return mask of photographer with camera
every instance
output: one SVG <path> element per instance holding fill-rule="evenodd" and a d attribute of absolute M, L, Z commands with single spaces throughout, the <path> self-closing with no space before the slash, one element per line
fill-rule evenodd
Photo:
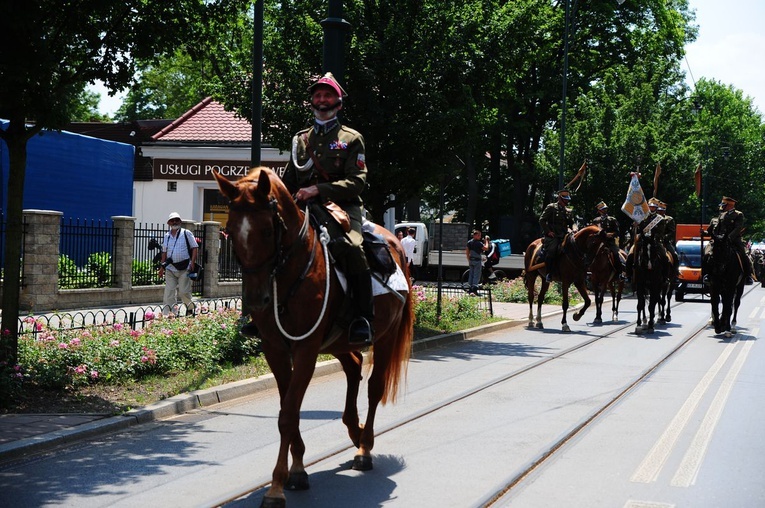
<path fill-rule="evenodd" d="M 167 223 L 170 227 L 169 231 L 165 234 L 162 249 L 161 263 L 159 269 L 159 276 L 165 278 L 165 287 L 163 303 L 163 315 L 167 317 L 171 314 L 179 296 L 187 307 L 186 315 L 194 315 L 194 304 L 192 298 L 192 278 L 196 277 L 197 273 L 195 269 L 198 250 L 198 244 L 191 231 L 181 228 L 181 216 L 177 212 L 173 212 L 169 215 Z"/>

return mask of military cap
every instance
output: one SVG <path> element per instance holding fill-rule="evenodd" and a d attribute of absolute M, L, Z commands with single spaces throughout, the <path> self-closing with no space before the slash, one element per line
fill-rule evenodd
<path fill-rule="evenodd" d="M 341 98 L 347 95 L 335 78 L 331 72 L 329 72 L 308 87 L 308 91 L 312 94 L 318 86 L 326 86 L 330 88 Z"/>
<path fill-rule="evenodd" d="M 723 195 L 721 204 L 726 203 L 731 203 L 735 205 L 737 202 L 737 200 L 731 197 L 725 196 L 724 197 Z"/>
<path fill-rule="evenodd" d="M 570 192 L 568 189 L 562 189 L 558 191 L 557 192 L 558 197 L 568 201 L 571 199 Z"/>
<path fill-rule="evenodd" d="M 658 207 L 660 202 L 657 198 L 653 197 L 649 199 L 648 203 L 649 207 L 651 206 Z"/>
<path fill-rule="evenodd" d="M 659 200 L 657 200 L 657 206 L 659 210 L 666 210 L 666 205 L 663 201 Z"/>
<path fill-rule="evenodd" d="M 608 206 L 604 201 L 600 201 L 596 206 L 596 208 L 597 210 L 608 209 Z"/>

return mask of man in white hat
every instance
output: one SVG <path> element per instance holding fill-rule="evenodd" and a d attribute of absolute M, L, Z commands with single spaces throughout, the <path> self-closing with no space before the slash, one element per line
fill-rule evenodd
<path fill-rule="evenodd" d="M 165 288 L 163 302 L 163 315 L 168 316 L 172 313 L 177 301 L 176 292 L 187 308 L 186 315 L 193 315 L 194 305 L 192 298 L 192 282 L 189 276 L 194 270 L 198 253 L 198 244 L 192 232 L 181 227 L 181 216 L 176 212 L 171 212 L 167 221 L 169 229 L 164 235 L 159 276 L 165 278 Z"/>

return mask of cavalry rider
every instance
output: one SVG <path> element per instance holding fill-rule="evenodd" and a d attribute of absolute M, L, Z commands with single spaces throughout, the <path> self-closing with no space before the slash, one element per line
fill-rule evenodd
<path fill-rule="evenodd" d="M 620 254 L 620 250 L 617 244 L 617 240 L 620 235 L 620 228 L 618 220 L 614 217 L 608 214 L 608 206 L 604 201 L 600 201 L 596 206 L 598 216 L 593 219 L 591 223 L 600 227 L 605 232 L 606 236 L 605 246 L 610 250 L 612 257 L 614 266 L 618 273 L 619 279 L 626 280 L 625 271 L 625 266 Z"/>
<path fill-rule="evenodd" d="M 311 210 L 323 223 L 328 216 L 321 204 L 332 200 L 349 215 L 351 227 L 350 232 L 344 233 L 338 224 L 330 219 L 326 223 L 331 237 L 330 250 L 347 277 L 351 294 L 355 315 L 349 327 L 349 343 L 372 343 L 373 335 L 374 304 L 370 271 L 362 246 L 363 201 L 360 195 L 366 186 L 367 176 L 364 139 L 360 133 L 340 123 L 337 114 L 342 109 L 345 92 L 331 73 L 327 73 L 307 88 L 310 95 L 310 108 L 314 116 L 314 121 L 312 126 L 297 133 L 293 140 L 291 157 L 281 177 L 298 202 L 312 202 Z"/>
<path fill-rule="evenodd" d="M 679 277 L 679 268 L 678 257 L 676 249 L 676 235 L 677 227 L 675 219 L 673 217 L 666 214 L 667 207 L 668 205 L 664 202 L 659 200 L 657 211 L 664 219 L 665 228 L 664 239 L 664 246 L 672 256 L 674 269 L 675 269 L 675 277 Z"/>
<path fill-rule="evenodd" d="M 557 201 L 546 206 L 539 219 L 539 223 L 541 227 L 543 235 L 543 247 L 545 254 L 544 260 L 547 272 L 546 281 L 551 282 L 557 273 L 557 262 L 558 252 L 560 245 L 567 234 L 572 231 L 574 221 L 572 211 L 566 207 L 571 199 L 570 191 L 566 189 L 562 189 L 557 192 Z"/>
<path fill-rule="evenodd" d="M 632 248 L 627 260 L 627 268 L 628 274 L 632 272 L 634 260 L 634 247 L 642 243 L 642 238 L 657 238 L 660 240 L 654 244 L 660 249 L 660 255 L 664 255 L 665 246 L 663 240 L 665 233 L 665 226 L 663 217 L 658 214 L 658 210 L 659 200 L 654 197 L 648 201 L 649 213 L 635 227 L 635 240 Z"/>
<path fill-rule="evenodd" d="M 716 237 L 727 237 L 731 245 L 739 256 L 741 260 L 743 270 L 747 275 L 746 285 L 753 285 L 753 268 L 750 257 L 746 254 L 746 247 L 741 237 L 745 218 L 743 213 L 735 208 L 737 201 L 733 198 L 724 195 L 719 206 L 720 213 L 718 217 L 711 220 L 708 230 L 704 233 L 712 238 L 705 248 L 704 257 L 706 265 L 709 267 Z M 708 275 L 705 275 L 705 282 L 708 282 Z"/>

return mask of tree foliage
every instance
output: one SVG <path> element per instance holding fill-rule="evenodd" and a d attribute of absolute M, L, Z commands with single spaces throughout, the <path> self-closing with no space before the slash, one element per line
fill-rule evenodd
<path fill-rule="evenodd" d="M 112 91 L 118 91 L 131 83 L 136 71 L 135 60 L 150 61 L 158 55 L 171 51 L 183 40 L 203 38 L 214 21 L 241 12 L 242 0 L 125 0 L 121 2 L 105 2 L 101 0 L 27 0 L 23 2 L 3 1 L 0 5 L 0 103 L 0 117 L 9 121 L 0 130 L 0 137 L 8 146 L 9 164 L 8 195 L 4 268 L 1 359 L 14 362 L 17 348 L 17 328 L 21 255 L 23 196 L 27 140 L 47 129 L 59 129 L 78 116 L 84 87 L 100 79 Z"/>

